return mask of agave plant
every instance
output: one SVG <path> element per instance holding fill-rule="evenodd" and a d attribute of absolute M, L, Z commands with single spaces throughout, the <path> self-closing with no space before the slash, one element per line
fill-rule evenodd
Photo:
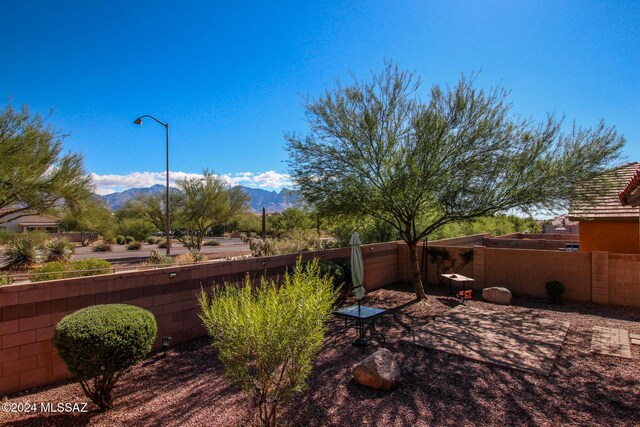
<path fill-rule="evenodd" d="M 45 244 L 46 253 L 47 257 L 47 261 L 68 261 L 75 250 L 73 244 L 67 240 L 62 238 L 57 237 L 48 240 Z"/>
<path fill-rule="evenodd" d="M 25 236 L 26 237 L 18 237 L 11 241 L 8 245 L 5 252 L 5 267 L 18 270 L 23 269 L 27 269 L 34 265 L 42 262 L 45 258 L 45 252 L 42 246 L 35 240 Z"/>

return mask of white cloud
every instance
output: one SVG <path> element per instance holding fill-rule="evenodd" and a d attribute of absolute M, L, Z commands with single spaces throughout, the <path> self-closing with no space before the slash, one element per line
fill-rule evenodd
<path fill-rule="evenodd" d="M 149 187 L 158 184 L 163 185 L 167 182 L 165 172 L 133 172 L 125 175 L 117 175 L 113 174 L 105 175 L 101 175 L 94 173 L 90 174 L 96 187 L 96 193 L 104 195 L 132 188 Z M 291 187 L 293 183 L 290 175 L 269 170 L 261 173 L 245 172 L 231 173 L 219 175 L 231 185 L 241 185 L 269 190 L 279 190 L 285 187 Z M 188 173 L 177 171 L 170 171 L 170 186 L 175 187 L 177 180 L 187 178 L 202 178 L 201 174 Z"/>

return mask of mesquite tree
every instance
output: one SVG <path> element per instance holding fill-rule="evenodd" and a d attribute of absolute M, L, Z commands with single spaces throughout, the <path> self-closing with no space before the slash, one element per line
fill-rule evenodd
<path fill-rule="evenodd" d="M 602 123 L 592 129 L 573 128 L 568 132 L 562 132 L 562 121 L 550 116 L 541 123 L 519 117 L 511 112 L 507 91 L 500 87 L 485 90 L 474 87 L 474 79 L 462 77 L 454 87 L 433 86 L 426 101 L 419 99 L 420 80 L 388 62 L 383 71 L 364 81 L 355 79 L 351 85 L 343 86 L 339 83 L 319 98 L 308 100 L 305 108 L 310 130 L 307 136 L 287 135 L 291 171 L 305 199 L 326 215 L 343 214 L 357 216 L 368 215 L 387 223 L 395 229 L 408 246 L 415 291 L 418 299 L 425 298 L 418 262 L 417 247 L 421 239 L 448 223 L 464 221 L 514 209 L 538 209 L 557 210 L 579 195 L 577 184 L 597 176 L 618 159 L 624 139 Z"/>
<path fill-rule="evenodd" d="M 84 170 L 82 155 L 75 153 L 62 154 L 62 141 L 64 136 L 58 130 L 46 125 L 44 120 L 38 115 L 31 115 L 27 107 L 23 107 L 21 111 L 15 111 L 9 104 L 0 114 L 0 224 L 22 216 L 45 212 L 61 205 L 74 206 L 90 197 L 93 187 L 91 179 Z"/>

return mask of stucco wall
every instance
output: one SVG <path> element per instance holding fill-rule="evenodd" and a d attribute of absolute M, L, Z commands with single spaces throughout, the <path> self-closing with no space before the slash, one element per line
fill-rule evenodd
<path fill-rule="evenodd" d="M 639 220 L 618 221 L 580 221 L 580 252 L 605 251 L 612 253 L 623 253 L 636 254 L 640 253 L 640 232 Z"/>

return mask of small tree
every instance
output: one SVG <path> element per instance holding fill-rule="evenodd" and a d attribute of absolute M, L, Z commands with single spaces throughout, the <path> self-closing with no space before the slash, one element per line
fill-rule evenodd
<path fill-rule="evenodd" d="M 421 82 L 389 63 L 381 73 L 372 75 L 370 81 L 357 81 L 346 87 L 339 84 L 320 98 L 307 102 L 306 111 L 311 133 L 304 137 L 288 135 L 292 174 L 306 200 L 324 215 L 371 216 L 390 225 L 407 244 L 416 295 L 419 300 L 425 298 L 417 254 L 418 243 L 445 225 L 518 209 L 557 210 L 567 206 L 569 201 L 584 198 L 578 185 L 597 176 L 619 158 L 624 139 L 602 123 L 593 129 L 574 128 L 568 133 L 562 133 L 562 122 L 550 117 L 540 124 L 513 114 L 507 100 L 508 92 L 499 87 L 487 91 L 475 88 L 472 79 L 462 78 L 454 87 L 433 86 L 428 102 L 422 102 L 417 93 Z"/>
<path fill-rule="evenodd" d="M 326 325 L 336 298 L 331 279 L 320 274 L 317 261 L 304 268 L 299 260 L 292 273 L 286 274 L 281 285 L 263 279 L 258 289 L 254 289 L 249 279 L 240 287 L 229 285 L 216 289 L 209 295 L 203 291 L 199 299 L 202 310 L 201 318 L 225 367 L 226 374 L 249 394 L 258 410 L 260 420 L 264 426 L 275 426 L 277 408 L 294 394 L 305 387 L 305 382 L 312 368 L 312 360 L 321 347 L 326 329 Z"/>
<path fill-rule="evenodd" d="M 112 212 L 105 204 L 94 197 L 90 197 L 79 203 L 75 206 L 67 209 L 60 225 L 64 230 L 71 231 L 79 231 L 81 235 L 81 245 L 86 246 L 99 235 L 105 237 L 112 238 L 114 233 L 116 223 Z"/>
<path fill-rule="evenodd" d="M 62 144 L 63 136 L 58 130 L 46 125 L 39 115 L 32 116 L 25 106 L 18 113 L 9 104 L 0 114 L 0 224 L 22 216 L 45 212 L 62 204 L 73 206 L 89 197 L 93 188 L 91 179 L 84 170 L 82 155 L 74 153 L 62 154 Z"/>
<path fill-rule="evenodd" d="M 248 210 L 247 203 L 250 197 L 239 187 L 229 187 L 222 178 L 205 169 L 202 179 L 194 178 L 187 178 L 178 181 L 178 186 L 181 191 L 176 197 L 173 209 L 176 217 L 173 227 L 176 231 L 174 237 L 191 250 L 201 251 L 203 238 L 208 230 L 215 225 L 225 223 Z"/>

